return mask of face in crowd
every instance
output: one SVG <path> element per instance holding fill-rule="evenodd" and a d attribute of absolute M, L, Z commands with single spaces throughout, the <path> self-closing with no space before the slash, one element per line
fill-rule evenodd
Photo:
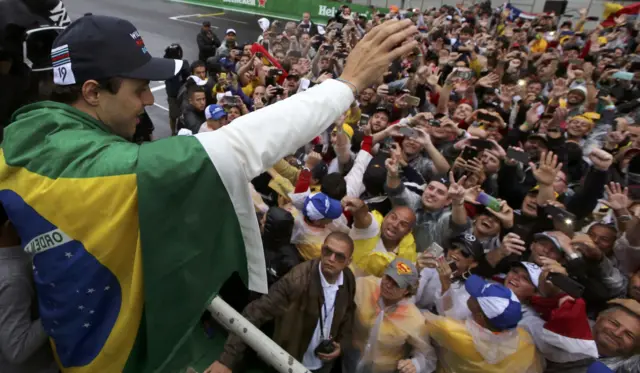
<path fill-rule="evenodd" d="M 616 306 L 600 313 L 593 328 L 593 335 L 600 355 L 611 357 L 621 356 L 626 357 L 630 356 L 637 352 L 640 347 L 640 317 L 631 312 L 625 308 Z"/>
<path fill-rule="evenodd" d="M 206 106 L 206 97 L 204 92 L 199 91 L 195 91 L 190 95 L 189 102 L 194 108 L 196 110 L 199 112 L 205 111 L 204 110 Z"/>
<path fill-rule="evenodd" d="M 536 288 L 532 281 L 528 271 L 524 267 L 514 266 L 507 274 L 504 284 L 507 288 L 513 291 L 521 302 L 526 302 L 531 299 L 532 296 L 536 294 Z"/>
<path fill-rule="evenodd" d="M 369 124 L 373 134 L 378 133 L 386 129 L 389 123 L 389 117 L 387 113 L 383 112 L 377 112 L 369 118 Z"/>
<path fill-rule="evenodd" d="M 325 240 L 321 252 L 321 270 L 326 278 L 335 278 L 347 267 L 351 264 L 353 249 L 353 241 L 348 236 L 340 234 L 330 234 Z"/>
<path fill-rule="evenodd" d="M 405 206 L 401 206 L 393 209 L 385 216 L 381 226 L 381 235 L 383 239 L 393 242 L 398 242 L 408 234 L 409 234 L 415 225 L 416 221 L 415 213 L 409 208 Z"/>
<path fill-rule="evenodd" d="M 444 184 L 438 181 L 431 181 L 426 187 L 422 195 L 422 202 L 423 206 L 426 210 L 433 211 L 437 211 L 447 206 L 452 202 L 448 195 L 448 187 Z"/>

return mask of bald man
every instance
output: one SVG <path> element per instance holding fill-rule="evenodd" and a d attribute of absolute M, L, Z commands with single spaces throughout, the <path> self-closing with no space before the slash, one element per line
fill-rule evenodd
<path fill-rule="evenodd" d="M 416 222 L 416 214 L 407 206 L 398 206 L 394 208 L 384 217 L 377 211 L 370 212 L 367 205 L 361 200 L 356 198 L 346 197 L 342 200 L 344 210 L 353 212 L 354 224 L 350 234 L 355 244 L 355 249 L 353 257 L 353 269 L 356 277 L 372 275 L 381 277 L 387 265 L 397 257 L 403 258 L 415 263 L 417 258 L 416 245 L 412 232 Z"/>

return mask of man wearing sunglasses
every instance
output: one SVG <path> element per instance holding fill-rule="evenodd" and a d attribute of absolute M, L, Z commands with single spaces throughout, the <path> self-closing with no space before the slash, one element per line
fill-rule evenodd
<path fill-rule="evenodd" d="M 350 341 L 353 317 L 355 310 L 355 277 L 348 267 L 351 263 L 354 246 L 352 239 L 345 233 L 333 232 L 327 236 L 322 246 L 320 258 L 305 262 L 293 268 L 288 274 L 273 285 L 268 294 L 249 304 L 243 311 L 243 316 L 258 327 L 271 320 L 275 320 L 274 341 L 312 372 L 330 373 L 334 361 L 342 352 L 343 341 Z M 232 369 L 236 370 L 238 362 L 243 360 L 245 345 L 241 338 L 235 335 L 229 335 L 219 360 L 212 364 L 204 373 L 230 373 Z"/>

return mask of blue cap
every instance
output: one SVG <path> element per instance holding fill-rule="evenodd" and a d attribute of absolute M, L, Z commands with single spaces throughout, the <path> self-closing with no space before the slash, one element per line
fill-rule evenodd
<path fill-rule="evenodd" d="M 304 201 L 304 206 L 303 213 L 305 217 L 312 221 L 316 221 L 324 219 L 338 219 L 342 214 L 342 207 L 340 201 L 334 199 L 321 192 L 306 197 Z"/>
<path fill-rule="evenodd" d="M 493 327 L 499 330 L 506 330 L 515 328 L 522 317 L 521 310 L 521 305 L 517 297 L 511 290 L 500 284 L 489 283 L 481 277 L 472 274 L 465 282 L 465 287 L 470 296 L 477 300 L 483 312 Z"/>
<path fill-rule="evenodd" d="M 595 362 L 591 364 L 587 370 L 587 373 L 612 373 L 613 371 L 603 363 L 599 361 L 595 361 Z"/>
<path fill-rule="evenodd" d="M 222 118 L 227 116 L 227 114 L 224 109 L 220 106 L 215 104 L 210 104 L 212 105 L 207 106 L 205 110 L 205 116 L 207 120 L 211 119 L 215 120 L 218 120 Z"/>

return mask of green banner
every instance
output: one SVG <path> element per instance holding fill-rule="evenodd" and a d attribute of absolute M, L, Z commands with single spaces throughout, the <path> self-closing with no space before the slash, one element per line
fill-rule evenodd
<path fill-rule="evenodd" d="M 188 2 L 232 10 L 237 10 L 269 16 L 297 20 L 301 19 L 304 12 L 309 12 L 313 21 L 319 23 L 326 23 L 328 19 L 335 17 L 340 11 L 340 7 L 344 3 L 326 0 L 189 0 Z M 372 8 L 364 5 L 352 4 L 348 4 L 352 11 L 370 19 Z M 377 8 L 378 11 L 386 12 L 386 9 Z"/>

